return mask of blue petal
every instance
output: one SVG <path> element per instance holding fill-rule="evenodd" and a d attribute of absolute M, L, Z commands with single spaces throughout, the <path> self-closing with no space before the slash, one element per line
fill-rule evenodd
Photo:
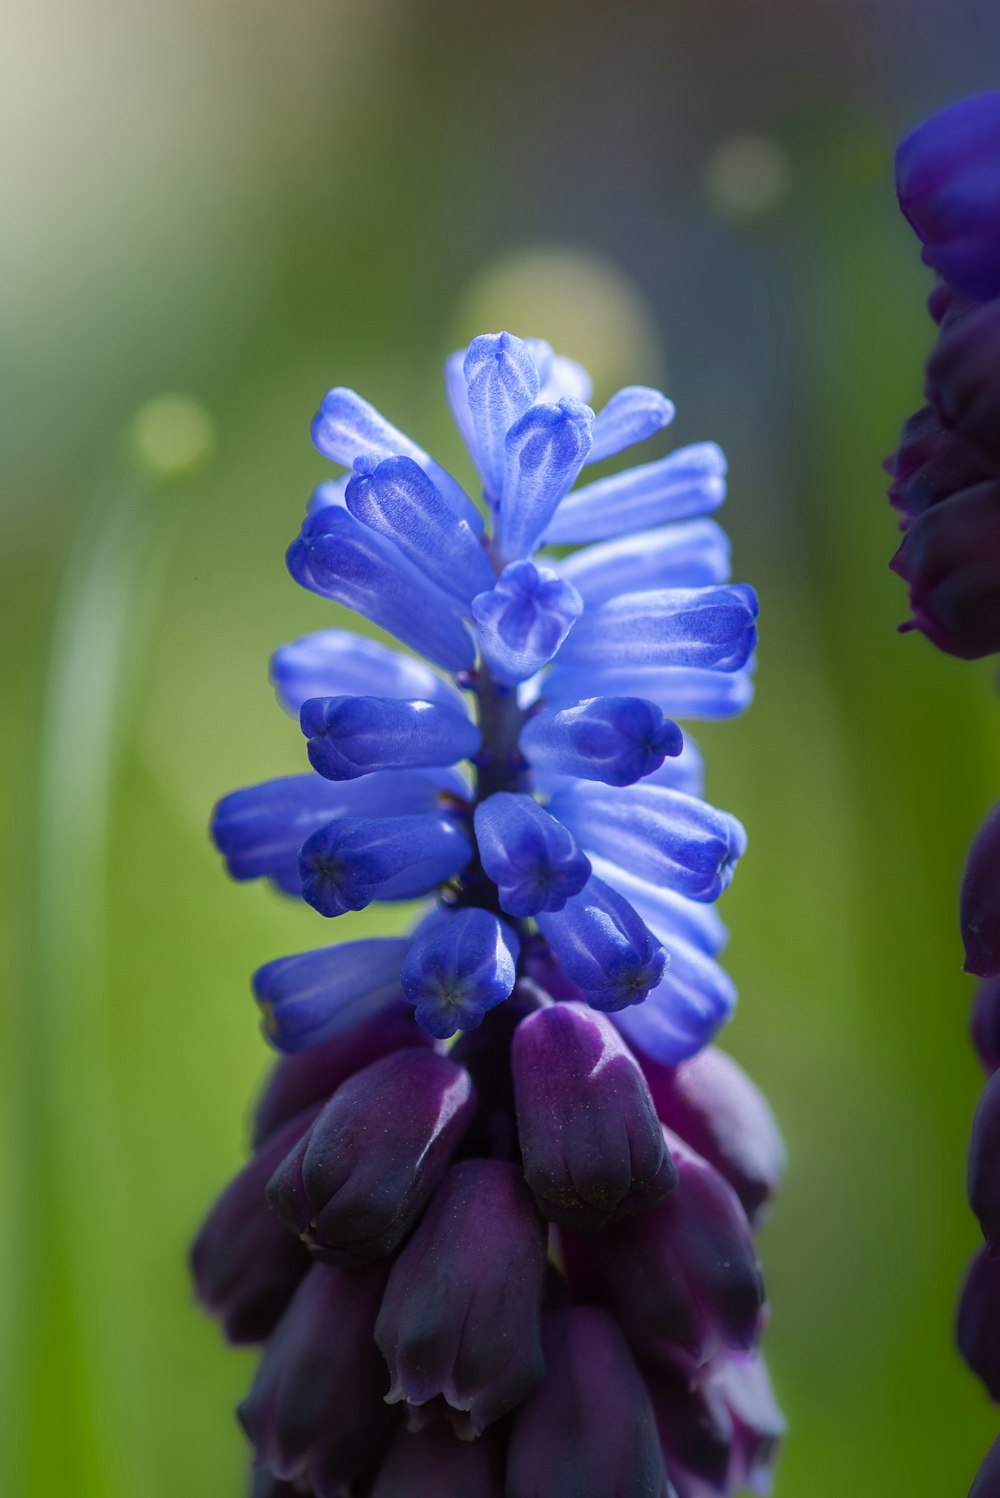
<path fill-rule="evenodd" d="M 707 514 L 718 508 L 725 499 L 726 460 L 720 448 L 714 443 L 699 443 L 677 450 L 664 458 L 588 484 L 563 500 L 543 536 L 547 545 L 601 540 L 625 533 Z"/>
<path fill-rule="evenodd" d="M 524 560 L 511 563 L 504 569 L 492 591 L 482 593 L 473 600 L 472 609 L 481 652 L 497 680 L 506 685 L 513 685 L 532 676 L 556 654 L 583 609 L 582 600 L 571 585 L 563 581 L 550 569 L 536 567 L 534 563 Z"/>
<path fill-rule="evenodd" d="M 624 594 L 603 604 L 587 607 L 561 652 L 561 664 L 602 668 L 643 667 L 681 667 L 735 671 L 745 666 L 755 648 L 757 603 L 753 590 L 743 584 L 723 588 L 689 589 L 666 589 Z"/>
<path fill-rule="evenodd" d="M 281 705 L 296 716 L 309 698 L 371 693 L 384 697 L 428 700 L 440 706 L 462 710 L 462 699 L 455 689 L 421 661 L 378 642 L 341 629 L 327 629 L 308 634 L 276 650 L 271 660 L 270 677 Z"/>
<path fill-rule="evenodd" d="M 254 993 L 264 1013 L 264 1029 L 276 1047 L 289 1053 L 313 1049 L 390 1005 L 400 994 L 400 972 L 410 941 L 409 937 L 363 939 L 273 960 L 259 969 L 253 978 Z"/>
<path fill-rule="evenodd" d="M 660 768 L 666 756 L 678 756 L 684 743 L 680 729 L 649 701 L 631 697 L 594 697 L 563 710 L 542 712 L 529 719 L 520 735 L 520 747 L 535 771 L 573 776 L 617 786 L 629 785 Z"/>
<path fill-rule="evenodd" d="M 467 607 L 474 595 L 492 586 L 495 574 L 475 534 L 465 522 L 457 518 L 422 469 L 409 457 L 391 457 L 372 466 L 372 460 L 360 458 L 346 490 L 346 504 L 352 515 L 395 545 L 433 583 Z"/>
<path fill-rule="evenodd" d="M 583 548 L 555 564 L 560 575 L 575 586 L 587 605 L 596 605 L 623 594 L 661 588 L 692 588 L 726 583 L 731 576 L 729 540 L 721 527 L 711 520 L 695 520 L 666 526 Z"/>
<path fill-rule="evenodd" d="M 375 900 L 409 899 L 430 892 L 436 885 L 460 872 L 470 860 L 474 849 L 453 818 L 444 813 L 395 817 L 340 817 L 317 830 L 302 846 L 299 863 L 303 898 L 324 916 L 333 917 L 365 908 Z"/>
<path fill-rule="evenodd" d="M 351 780 L 375 772 L 423 766 L 446 766 L 473 755 L 480 747 L 480 730 L 462 713 L 424 701 L 409 701 L 354 695 L 310 699 L 304 704 L 299 723 L 308 741 L 309 759 L 315 771 L 333 781 Z"/>
<path fill-rule="evenodd" d="M 353 391 L 340 387 L 328 391 L 312 424 L 313 443 L 323 455 L 346 467 L 351 467 L 358 456 L 370 453 L 381 459 L 397 455 L 408 456 L 424 470 L 457 516 L 465 521 L 478 536 L 484 529 L 483 520 L 472 501 L 455 479 L 430 458 L 428 454 L 385 419 L 377 410 Z"/>
<path fill-rule="evenodd" d="M 245 880 L 263 877 L 277 878 L 286 890 L 296 890 L 295 871 L 300 850 L 308 837 L 336 817 L 391 817 L 439 811 L 443 802 L 464 795 L 466 789 L 460 777 L 446 770 L 376 774 L 357 782 L 334 784 L 314 774 L 284 777 L 233 792 L 220 800 L 213 815 L 212 835 L 234 879 Z"/>
<path fill-rule="evenodd" d="M 306 507 L 306 517 L 310 518 L 329 507 L 342 507 L 346 505 L 346 490 L 351 474 L 346 474 L 337 479 L 321 482 L 313 490 Z"/>
<path fill-rule="evenodd" d="M 628 386 L 617 392 L 596 416 L 592 444 L 586 463 L 596 463 L 648 438 L 671 423 L 676 412 L 673 403 L 659 391 L 645 386 Z"/>
<path fill-rule="evenodd" d="M 476 908 L 466 908 L 451 914 L 414 939 L 402 969 L 402 984 L 405 997 L 415 1006 L 417 1022 L 437 1038 L 446 1039 L 457 1030 L 468 1030 L 479 1026 L 486 1012 L 504 1001 L 513 990 L 520 944 L 515 933 L 492 913 Z"/>
<path fill-rule="evenodd" d="M 529 348 L 519 339 L 505 332 L 476 337 L 469 345 L 463 366 L 474 438 L 474 455 L 483 478 L 487 497 L 494 504 L 499 500 L 504 478 L 506 435 L 513 425 L 534 404 L 539 388 L 539 376 Z"/>
<path fill-rule="evenodd" d="M 557 404 L 542 404 L 531 407 L 509 431 L 505 443 L 505 465 L 497 531 L 500 553 L 510 560 L 530 557 L 560 503 L 575 482 L 591 445 L 593 412 L 579 401 L 564 399 Z"/>
<path fill-rule="evenodd" d="M 749 663 L 742 671 L 730 672 L 692 668 L 629 667 L 602 669 L 556 664 L 543 680 L 542 690 L 546 703 L 556 706 L 571 704 L 589 694 L 641 696 L 654 702 L 670 717 L 713 720 L 733 717 L 745 710 L 753 698 L 753 675 Z"/>
<path fill-rule="evenodd" d="M 736 863 L 746 848 L 746 835 L 740 823 L 733 817 L 692 796 L 658 786 L 638 785 L 614 791 L 595 783 L 578 781 L 571 789 L 558 792 L 550 803 L 551 814 L 567 825 L 583 847 L 627 867 L 638 876 L 673 889 L 695 900 L 714 901 L 730 884 Z"/>
<path fill-rule="evenodd" d="M 717 956 L 728 942 L 728 931 L 715 906 L 692 900 L 667 887 L 644 880 L 610 860 L 593 853 L 591 857 L 594 874 L 628 901 L 653 933 L 670 948 L 678 937 L 692 944 L 711 957 Z"/>
<path fill-rule="evenodd" d="M 580 989 L 591 1006 L 606 1011 L 641 1003 L 647 994 L 660 981 L 666 960 L 663 948 L 625 899 L 592 875 L 582 892 L 569 900 L 561 911 L 541 913 L 536 917 L 539 928 L 553 950 L 568 978 Z"/>
<path fill-rule="evenodd" d="M 579 850 L 570 832 L 537 804 L 529 795 L 499 791 L 477 806 L 474 819 L 477 843 L 484 872 L 498 887 L 500 906 L 509 914 L 518 918 L 561 909 L 569 898 L 581 891 L 590 874 L 590 862 Z"/>
<path fill-rule="evenodd" d="M 393 544 L 355 519 L 348 511 L 331 507 L 308 521 L 300 536 L 287 551 L 288 570 L 300 585 L 355 610 L 447 670 L 457 672 L 471 668 L 475 658 L 471 637 L 452 611 L 453 601 L 425 577 Z"/>
<path fill-rule="evenodd" d="M 721 1026 L 729 1019 L 736 1002 L 736 991 L 729 977 L 718 964 L 689 944 L 673 938 L 670 945 L 670 962 L 661 982 L 648 996 L 644 1004 L 615 1014 L 615 1022 L 631 1045 L 662 1064 L 674 1066 L 694 1055 L 710 1042 Z"/>

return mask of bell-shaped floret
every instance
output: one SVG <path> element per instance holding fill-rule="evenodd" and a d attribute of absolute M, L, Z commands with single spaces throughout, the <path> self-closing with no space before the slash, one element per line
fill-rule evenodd
<path fill-rule="evenodd" d="M 590 408 L 579 401 L 565 398 L 555 404 L 541 403 L 530 408 L 511 428 L 505 438 L 503 483 L 497 526 L 497 537 L 501 556 L 511 560 L 528 558 L 534 552 L 558 507 L 574 484 L 591 446 L 594 416 Z"/>
<path fill-rule="evenodd" d="M 506 1498 L 660 1498 L 673 1498 L 662 1459 L 650 1397 L 618 1327 L 604 1312 L 586 1306 L 549 1311 L 543 1319 L 544 1380 L 514 1415 L 508 1456 Z"/>
<path fill-rule="evenodd" d="M 467 608 L 473 596 L 492 585 L 493 571 L 476 534 L 465 520 L 459 520 L 421 467 L 410 458 L 398 455 L 378 461 L 370 455 L 355 459 L 354 472 L 346 490 L 346 504 L 352 515 L 388 540 L 434 584 Z"/>
<path fill-rule="evenodd" d="M 552 796 L 550 812 L 572 830 L 581 846 L 625 866 L 641 878 L 665 885 L 695 900 L 713 901 L 730 885 L 737 861 L 746 848 L 746 835 L 739 821 L 700 799 L 660 786 L 635 785 L 615 791 L 591 782 L 578 782 Z"/>
<path fill-rule="evenodd" d="M 480 731 L 461 711 L 420 700 L 416 701 L 355 695 L 309 699 L 302 707 L 299 724 L 308 741 L 309 762 L 319 774 L 332 781 L 352 780 L 379 771 L 450 765 L 475 754 L 481 743 Z"/>
<path fill-rule="evenodd" d="M 407 1000 L 415 1006 L 417 1022 L 430 1034 L 443 1040 L 457 1031 L 477 1028 L 488 1011 L 508 998 L 514 986 L 519 943 L 513 930 L 489 911 L 467 907 L 436 921 L 414 939 L 402 969 L 402 987 Z"/>
<path fill-rule="evenodd" d="M 253 980 L 254 994 L 263 1011 L 265 1031 L 277 1049 L 292 1053 L 314 1049 L 382 1011 L 400 997 L 400 974 L 409 938 L 365 938 L 273 960 L 257 970 Z"/>
<path fill-rule="evenodd" d="M 505 332 L 478 336 L 471 343 L 463 359 L 463 371 L 473 444 L 473 455 L 483 479 L 486 496 L 494 505 L 499 501 L 504 479 L 506 437 L 511 428 L 535 402 L 539 389 L 539 374 L 529 348 L 523 341 Z"/>
<path fill-rule="evenodd" d="M 561 665 L 620 669 L 624 667 L 679 667 L 725 671 L 737 671 L 746 665 L 756 646 L 757 601 L 753 590 L 742 584 L 722 588 L 664 589 L 624 594 L 599 605 L 587 608 L 559 653 Z"/>
<path fill-rule="evenodd" d="M 587 464 L 596 463 L 616 455 L 625 449 L 647 439 L 668 425 L 674 419 L 675 411 L 673 403 L 659 391 L 646 386 L 629 386 L 619 390 L 595 416 L 592 444 L 587 459 Z"/>
<path fill-rule="evenodd" d="M 468 1415 L 468 1434 L 478 1434 L 519 1405 L 543 1375 L 540 1323 L 546 1258 L 546 1231 L 518 1166 L 503 1161 L 476 1159 L 454 1164 L 436 1193 L 426 1215 L 393 1266 L 375 1329 L 376 1340 L 388 1364 L 391 1380 L 390 1401 L 419 1406 L 441 1396 L 453 1410 Z"/>
<path fill-rule="evenodd" d="M 907 584 L 914 619 L 902 629 L 919 629 L 938 649 L 963 659 L 975 659 L 1000 651 L 1000 481 L 982 482 L 934 505 L 912 520 L 890 565 Z"/>
<path fill-rule="evenodd" d="M 307 1133 L 277 1167 L 267 1188 L 272 1207 L 318 1256 L 334 1262 L 352 1263 L 390 1255 L 413 1226 L 446 1170 L 472 1116 L 476 1095 L 467 1071 L 430 1050 L 410 1049 L 381 1058 L 342 1084 Z"/>
<path fill-rule="evenodd" d="M 511 1052 L 518 1128 L 525 1178 L 545 1216 L 558 1223 L 588 1231 L 602 1228 L 608 1221 L 657 1204 L 676 1183 L 676 1173 L 665 1145 L 650 1092 L 638 1064 L 609 1019 L 582 1004 L 560 1002 L 530 1013 L 516 1029 Z"/>
<path fill-rule="evenodd" d="M 280 704 L 297 716 L 304 702 L 312 698 L 370 694 L 388 698 L 424 700 L 457 710 L 462 699 L 452 686 L 417 658 L 349 631 L 330 628 L 308 634 L 273 652 L 269 674 Z"/>
<path fill-rule="evenodd" d="M 591 1006 L 608 1012 L 640 1003 L 661 979 L 667 959 L 663 948 L 625 899 L 592 876 L 580 894 L 573 896 L 560 911 L 539 913 L 536 918 L 542 934 L 550 944 L 566 976 L 576 985 Z"/>
<path fill-rule="evenodd" d="M 594 780 L 615 786 L 629 785 L 658 769 L 666 757 L 679 755 L 684 740 L 678 725 L 665 717 L 659 708 L 644 699 L 631 697 L 594 697 L 565 709 L 539 713 L 529 719 L 521 733 L 520 745 L 533 770 Z"/>
<path fill-rule="evenodd" d="M 324 916 L 333 917 L 364 908 L 375 900 L 409 899 L 428 893 L 443 881 L 459 873 L 472 858 L 472 845 L 454 818 L 445 813 L 381 818 L 344 817 L 329 823 L 306 840 L 301 849 L 299 864 L 303 898 Z"/>
<path fill-rule="evenodd" d="M 449 672 L 468 670 L 475 660 L 471 637 L 454 611 L 455 599 L 440 589 L 391 541 L 360 522 L 347 509 L 329 508 L 310 518 L 288 550 L 286 560 L 291 575 L 301 586 L 354 610 Z"/>
<path fill-rule="evenodd" d="M 465 521 L 478 536 L 484 529 L 482 517 L 459 483 L 417 445 L 391 424 L 372 406 L 353 391 L 343 388 L 335 388 L 328 392 L 312 424 L 312 438 L 319 451 L 325 456 L 349 468 L 359 456 L 373 454 L 379 459 L 402 455 L 417 463 L 425 472 L 459 518 Z"/>
<path fill-rule="evenodd" d="M 590 862 L 580 851 L 571 833 L 527 794 L 498 791 L 477 806 L 473 822 L 481 861 L 487 876 L 497 885 L 501 907 L 511 916 L 524 917 L 562 909 L 568 899 L 580 892 L 590 875 Z"/>
<path fill-rule="evenodd" d="M 529 560 L 520 560 L 507 565 L 492 590 L 479 595 L 473 601 L 472 608 L 480 650 L 493 675 L 501 684 L 514 685 L 531 677 L 554 657 L 583 611 L 583 603 L 575 589 L 549 568 L 538 568 Z"/>
<path fill-rule="evenodd" d="M 603 540 L 636 531 L 709 514 L 722 504 L 726 495 L 726 459 L 717 444 L 705 442 L 681 448 L 662 459 L 587 484 L 564 499 L 547 524 L 542 538 L 546 544 L 571 544 Z"/>

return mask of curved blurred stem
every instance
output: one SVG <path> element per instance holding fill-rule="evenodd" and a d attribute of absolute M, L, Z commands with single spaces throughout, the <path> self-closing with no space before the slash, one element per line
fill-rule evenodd
<path fill-rule="evenodd" d="M 152 1489 L 142 1466 L 142 1401 L 131 1311 L 138 1303 L 127 1253 L 128 1206 L 123 1192 L 108 1040 L 106 929 L 110 801 L 130 714 L 130 690 L 152 612 L 150 565 L 161 521 L 154 482 L 137 474 L 98 492 L 70 556 L 56 615 L 41 728 L 36 897 L 32 950 L 34 989 L 25 1013 L 26 1045 L 21 1076 L 22 1177 L 13 1222 L 16 1235 L 7 1399 L 4 1418 L 13 1468 L 2 1490 L 17 1495 L 71 1489 L 79 1498 L 138 1498 Z"/>

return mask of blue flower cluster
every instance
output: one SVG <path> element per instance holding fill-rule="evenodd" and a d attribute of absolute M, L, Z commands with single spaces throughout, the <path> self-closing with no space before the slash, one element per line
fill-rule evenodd
<path fill-rule="evenodd" d="M 902 513 L 904 539 L 891 565 L 909 584 L 913 622 L 940 650 L 973 659 L 1000 651 L 1000 91 L 962 100 L 925 121 L 898 147 L 897 182 L 900 206 L 922 242 L 924 260 L 939 276 L 928 305 L 940 332 L 926 368 L 926 406 L 904 425 L 900 448 L 887 465 L 893 479 L 889 497 Z M 961 924 L 967 971 L 983 978 L 974 1009 L 973 1038 L 989 1079 L 974 1119 L 968 1171 L 969 1200 L 988 1242 L 968 1270 L 958 1313 L 958 1340 L 965 1359 L 1000 1402 L 1000 1063 L 1000 804 L 993 809 L 972 845 L 961 890 Z M 1000 1494 L 1000 1440 L 988 1456 L 972 1491 L 979 1498 Z"/>
<path fill-rule="evenodd" d="M 240 1415 L 261 1467 L 256 1492 L 341 1493 L 467 1495 L 696 1498 L 765 1482 L 782 1425 L 757 1351 L 764 1297 L 749 1229 L 778 1184 L 783 1147 L 764 1099 L 731 1060 L 706 1045 L 732 1011 L 736 992 L 718 960 L 726 932 L 713 908 L 746 846 L 741 824 L 704 800 L 701 756 L 675 720 L 735 715 L 751 699 L 757 606 L 752 588 L 731 582 L 728 540 L 710 515 L 725 499 L 725 458 L 713 443 L 698 443 L 612 475 L 584 473 L 667 427 L 674 408 L 657 390 L 628 386 L 594 414 L 586 372 L 540 340 L 482 335 L 446 363 L 448 402 L 482 484 L 482 507 L 423 450 L 350 389 L 330 390 L 313 423 L 314 444 L 347 472 L 317 488 L 286 561 L 298 584 L 355 612 L 423 657 L 331 627 L 277 650 L 271 674 L 280 702 L 299 719 L 311 771 L 232 793 L 217 806 L 212 833 L 235 879 L 266 878 L 331 919 L 378 902 L 433 897 L 409 936 L 347 941 L 270 962 L 253 979 L 269 1038 L 285 1055 L 257 1109 L 255 1156 L 213 1209 L 193 1251 L 198 1292 L 235 1341 L 266 1341 L 261 1369 Z"/>

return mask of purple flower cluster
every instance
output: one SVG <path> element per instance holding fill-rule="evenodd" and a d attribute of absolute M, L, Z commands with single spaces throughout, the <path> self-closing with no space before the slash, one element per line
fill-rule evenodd
<path fill-rule="evenodd" d="M 914 625 L 942 650 L 969 660 L 1000 651 L 1000 91 L 961 101 L 924 122 L 900 146 L 896 159 L 900 207 L 923 243 L 923 259 L 939 276 L 928 305 L 941 331 L 927 366 L 926 406 L 904 425 L 900 449 L 887 466 L 893 478 L 889 497 L 903 515 L 904 538 L 892 565 L 909 584 Z M 968 1271 L 959 1309 L 958 1342 L 967 1361 L 1000 1403 L 1000 804 L 990 814 L 972 846 L 961 891 L 961 924 L 967 971 L 983 979 L 974 1007 L 973 1039 L 989 1078 L 974 1121 L 968 1173 L 969 1199 L 987 1241 Z M 972 1491 L 978 1498 L 1000 1495 L 1000 1444 L 989 1454 Z"/>
<path fill-rule="evenodd" d="M 446 363 L 447 397 L 482 483 L 482 512 L 453 477 L 351 390 L 330 391 L 312 425 L 317 448 L 348 471 L 316 490 L 287 564 L 299 584 L 354 611 L 425 658 L 331 628 L 277 650 L 271 672 L 280 702 L 298 717 L 312 771 L 236 792 L 219 802 L 212 833 L 235 879 L 265 878 L 331 920 L 376 902 L 432 897 L 409 936 L 352 940 L 269 962 L 253 979 L 269 1039 L 283 1053 L 256 1106 L 252 1158 L 211 1210 L 191 1254 L 199 1297 L 233 1342 L 263 1344 L 257 1374 L 238 1415 L 255 1452 L 254 1494 L 411 1498 L 701 1498 L 766 1488 L 783 1424 L 758 1347 L 766 1303 L 752 1233 L 780 1180 L 784 1149 L 766 1101 L 734 1061 L 708 1043 L 733 1009 L 735 989 L 717 960 L 726 934 L 713 908 L 746 845 L 740 823 L 703 800 L 701 756 L 675 718 L 727 718 L 750 699 L 757 605 L 751 588 L 730 583 L 727 538 L 709 515 L 724 500 L 725 459 L 711 442 L 580 484 L 582 471 L 657 433 L 674 413 L 659 391 L 629 386 L 594 415 L 586 373 L 540 340 L 482 335 Z"/>

